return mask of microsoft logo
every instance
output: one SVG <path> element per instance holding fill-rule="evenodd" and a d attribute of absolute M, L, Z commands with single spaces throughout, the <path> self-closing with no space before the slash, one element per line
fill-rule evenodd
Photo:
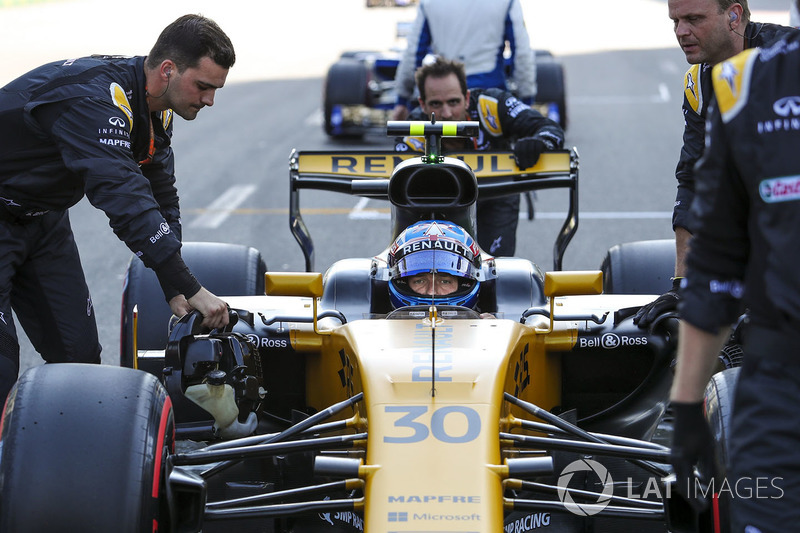
<path fill-rule="evenodd" d="M 388 522 L 408 522 L 408 512 L 388 512 Z"/>

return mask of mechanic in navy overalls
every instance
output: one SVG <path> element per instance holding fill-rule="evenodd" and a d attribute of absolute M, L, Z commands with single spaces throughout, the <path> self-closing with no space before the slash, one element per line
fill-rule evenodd
<path fill-rule="evenodd" d="M 711 94 L 711 70 L 714 65 L 746 49 L 760 47 L 796 30 L 792 28 L 774 24 L 751 22 L 747 1 L 733 2 L 725 0 L 669 0 L 669 12 L 675 26 L 675 34 L 691 66 L 685 75 L 682 109 L 685 123 L 682 148 L 675 173 L 678 184 L 672 219 L 672 225 L 676 241 L 676 262 L 672 289 L 649 304 L 641 308 L 634 318 L 634 322 L 643 328 L 649 327 L 658 316 L 676 309 L 680 298 L 679 285 L 685 274 L 685 257 L 688 251 L 692 232 L 690 225 L 689 209 L 695 194 L 695 182 L 694 167 L 703 152 L 705 137 L 705 125 Z"/>
<path fill-rule="evenodd" d="M 755 533 L 796 530 L 800 521 L 800 425 L 797 420 L 800 403 L 800 275 L 798 245 L 800 241 L 800 97 L 800 33 L 795 33 L 763 49 L 750 49 L 712 68 L 714 99 L 709 111 L 706 149 L 696 168 L 697 191 L 691 210 L 693 233 L 679 311 L 682 319 L 677 364 L 671 396 L 674 419 L 673 465 L 678 476 L 679 488 L 692 487 L 691 468 L 702 457 L 708 457 L 715 447 L 704 413 L 704 392 L 721 348 L 745 306 L 749 316 L 742 333 L 744 357 L 735 391 L 727 445 L 727 480 L 718 480 L 714 492 L 730 491 L 733 532 Z M 713 428 L 722 437 L 722 428 Z"/>
<path fill-rule="evenodd" d="M 68 209 L 86 195 L 92 204 L 105 212 L 115 233 L 158 277 L 173 312 L 180 317 L 195 308 L 205 316 L 204 325 L 217 328 L 228 322 L 227 305 L 200 285 L 182 261 L 179 202 L 175 184 L 173 151 L 170 146 L 173 113 L 192 121 L 202 107 L 213 105 L 215 91 L 223 86 L 236 57 L 230 40 L 213 21 L 197 15 L 185 15 L 165 28 L 148 56 L 130 58 L 98 56 L 55 62 L 39 67 L 0 89 L 0 400 L 4 400 L 18 377 L 20 348 L 12 314 L 13 309 L 30 341 L 46 362 L 100 362 L 101 349 L 91 299 L 68 217 Z"/>
<path fill-rule="evenodd" d="M 408 116 L 409 120 L 430 120 L 431 113 L 435 113 L 436 120 L 453 121 L 473 120 L 481 123 L 478 137 L 470 139 L 442 139 L 442 149 L 445 154 L 466 150 L 513 150 L 519 168 L 523 170 L 534 166 L 542 152 L 562 149 L 565 134 L 559 125 L 523 103 L 509 92 L 499 89 L 467 89 L 464 67 L 460 62 L 437 58 L 435 62 L 422 66 L 417 70 L 416 77 L 420 92 L 419 107 Z M 497 198 L 477 200 L 477 240 L 482 250 L 494 256 L 513 256 L 516 248 L 516 232 L 519 216 L 520 195 L 516 194 Z M 397 151 L 424 151 L 424 138 L 406 137 L 397 140 L 395 147 Z"/>

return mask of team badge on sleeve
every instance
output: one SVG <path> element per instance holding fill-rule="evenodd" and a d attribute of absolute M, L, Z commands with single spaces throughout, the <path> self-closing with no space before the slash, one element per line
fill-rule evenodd
<path fill-rule="evenodd" d="M 132 109 L 127 98 L 124 89 L 117 83 L 115 82 L 110 85 L 110 92 L 112 100 L 116 107 L 123 111 L 129 122 L 129 131 L 131 131 L 133 126 L 133 114 Z"/>
<path fill-rule="evenodd" d="M 173 117 L 173 110 L 169 109 L 161 112 L 161 118 L 163 129 L 167 131 L 172 121 Z"/>
<path fill-rule="evenodd" d="M 479 119 L 486 130 L 493 136 L 502 136 L 502 127 L 500 123 L 498 111 L 498 99 L 485 95 L 481 95 L 478 99 L 478 103 Z"/>
<path fill-rule="evenodd" d="M 684 96 L 691 107 L 696 113 L 700 114 L 702 107 L 703 100 L 701 86 L 701 64 L 695 64 L 686 72 L 684 80 Z"/>
<path fill-rule="evenodd" d="M 759 48 L 747 50 L 715 66 L 712 72 L 713 88 L 722 118 L 726 123 L 733 119 L 746 103 L 748 98 L 752 73 L 752 66 L 759 53 Z"/>

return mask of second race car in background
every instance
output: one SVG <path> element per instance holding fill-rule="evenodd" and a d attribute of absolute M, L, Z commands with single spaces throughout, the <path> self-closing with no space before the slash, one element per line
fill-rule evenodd
<path fill-rule="evenodd" d="M 325 132 L 332 137 L 358 137 L 370 133 L 385 133 L 386 122 L 395 103 L 395 76 L 401 52 L 349 51 L 344 53 L 328 70 L 324 86 L 323 107 Z M 564 68 L 561 62 L 547 50 L 536 50 L 537 94 L 533 107 L 558 123 L 565 129 L 567 125 L 567 112 Z"/>

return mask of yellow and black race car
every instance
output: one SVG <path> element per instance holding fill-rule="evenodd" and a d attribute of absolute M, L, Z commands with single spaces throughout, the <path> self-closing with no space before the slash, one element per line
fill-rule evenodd
<path fill-rule="evenodd" d="M 478 123 L 389 122 L 388 135 L 421 135 L 428 145 L 423 156 L 385 152 L 293 152 L 290 165 L 291 227 L 306 256 L 306 272 L 268 272 L 258 251 L 229 244 L 186 243 L 183 255 L 205 287 L 224 297 L 231 307 L 231 324 L 222 331 L 204 331 L 196 314 L 171 319 L 156 278 L 135 259 L 127 272 L 122 317 L 122 366 L 69 364 L 39 366 L 23 374 L 8 399 L 3 417 L 0 463 L 0 528 L 4 531 L 114 531 L 393 532 L 662 531 L 710 525 L 708 511 L 698 514 L 686 499 L 676 498 L 669 483 L 667 398 L 676 343 L 674 318 L 666 317 L 645 331 L 632 324 L 632 313 L 667 288 L 673 270 L 671 241 L 636 242 L 612 248 L 598 271 L 561 271 L 561 258 L 578 225 L 578 155 L 576 150 L 544 154 L 534 168 L 520 172 L 511 153 L 466 153 L 444 158 L 438 152 L 442 135 L 473 135 Z M 562 187 L 570 196 L 568 215 L 554 245 L 555 267 L 546 273 L 526 259 L 489 256 L 474 243 L 476 196 L 488 196 Z M 301 217 L 299 195 L 304 189 L 319 189 L 390 201 L 393 231 L 385 249 L 372 257 L 342 260 L 316 273 L 312 239 Z M 463 275 L 464 299 L 408 292 L 406 274 Z M 729 390 L 717 385 L 708 404 L 711 421 L 724 424 Z"/>

